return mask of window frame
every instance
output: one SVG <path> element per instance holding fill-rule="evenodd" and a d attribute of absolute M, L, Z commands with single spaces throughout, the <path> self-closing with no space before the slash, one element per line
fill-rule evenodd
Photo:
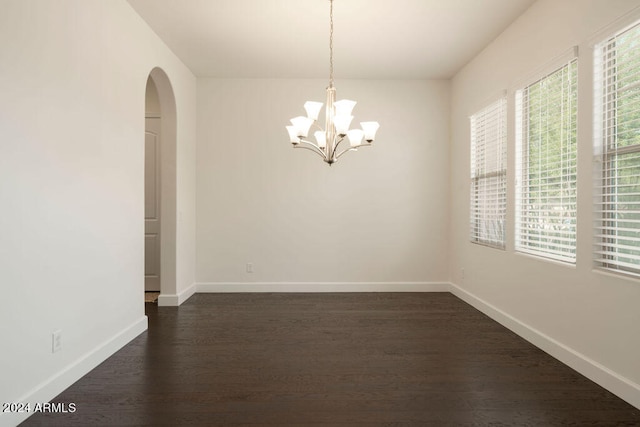
<path fill-rule="evenodd" d="M 470 116 L 470 222 L 469 239 L 471 243 L 502 250 L 506 249 L 506 211 L 507 189 L 507 99 L 505 94 Z M 478 155 L 481 150 L 484 156 L 488 151 L 495 154 L 496 165 L 480 164 Z M 497 220 L 498 226 L 495 233 L 486 232 L 487 224 Z M 488 204 L 493 214 L 488 215 L 483 214 L 484 210 L 480 206 L 481 200 Z M 483 186 L 486 181 L 490 182 L 498 177 L 498 183 Z M 496 184 L 496 190 L 483 192 L 482 188 L 490 188 Z M 478 123 L 483 123 L 481 132 Z M 488 129 L 487 124 L 494 126 Z"/>
<path fill-rule="evenodd" d="M 577 261 L 578 244 L 577 240 L 578 154 L 578 61 L 577 48 L 573 47 L 570 51 L 544 67 L 543 70 L 520 84 L 515 91 L 516 180 L 516 189 L 514 246 L 517 253 L 521 253 L 559 262 L 568 265 L 575 265 Z M 571 161 L 572 173 L 565 175 L 563 170 L 560 176 L 561 188 L 566 176 L 574 175 L 574 179 L 566 182 L 572 185 L 571 196 L 568 203 L 560 202 L 560 212 L 567 206 L 568 218 L 567 230 L 553 230 L 554 225 L 563 225 L 566 221 L 544 222 L 555 218 L 549 213 L 545 219 L 544 209 L 532 211 L 527 208 L 531 187 L 528 173 L 530 169 L 530 147 L 533 142 L 530 137 L 529 118 L 530 99 L 528 95 L 535 85 L 541 84 L 566 68 L 571 79 L 567 88 L 569 100 L 576 100 L 568 105 L 573 108 L 569 123 L 569 134 L 573 136 L 571 143 L 573 149 L 569 152 Z M 558 154 L 562 158 L 563 151 L 562 146 Z M 540 212 L 536 217 L 532 216 L 531 212 Z M 540 240 L 536 248 L 535 241 L 537 236 Z M 564 240 L 568 240 L 566 244 L 558 243 Z M 540 189 L 549 188 L 539 185 Z M 566 90 L 563 85 L 560 90 Z M 525 98 L 529 104 L 525 105 Z M 548 227 L 551 231 L 545 232 Z M 561 212 L 558 218 L 562 218 Z"/>
<path fill-rule="evenodd" d="M 594 65 L 593 69 L 594 81 L 594 162 L 596 169 L 594 208 L 595 213 L 593 263 L 596 269 L 640 279 L 640 249 L 635 256 L 620 257 L 622 246 L 618 241 L 630 236 L 619 237 L 624 228 L 617 225 L 624 220 L 617 216 L 625 202 L 619 202 L 618 183 L 620 169 L 617 165 L 622 157 L 636 154 L 636 167 L 640 169 L 640 142 L 631 145 L 619 146 L 618 130 L 622 125 L 619 119 L 619 101 L 625 97 L 618 94 L 626 89 L 637 89 L 640 97 L 640 73 L 636 73 L 634 81 L 625 87 L 617 87 L 621 77 L 618 73 L 618 68 L 626 64 L 617 62 L 619 38 L 625 34 L 633 31 L 637 32 L 633 40 L 640 45 L 640 19 L 602 38 L 594 47 Z M 635 258 L 639 261 L 635 267 L 626 262 L 620 260 L 620 258 Z M 632 229 L 640 235 L 640 224 Z M 636 47 L 637 51 L 637 59 L 640 59 L 640 47 Z M 640 122 L 637 122 L 636 132 L 640 132 Z M 633 176 L 640 177 L 640 171 Z M 625 204 L 639 204 L 632 201 Z M 640 107 L 640 99 L 635 106 Z"/>

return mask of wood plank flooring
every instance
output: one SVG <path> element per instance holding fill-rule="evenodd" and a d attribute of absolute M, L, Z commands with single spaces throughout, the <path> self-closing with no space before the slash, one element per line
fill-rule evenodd
<path fill-rule="evenodd" d="M 150 329 L 58 396 L 53 402 L 76 403 L 75 414 L 36 414 L 21 425 L 32 426 L 357 426 L 640 426 L 640 411 L 564 365 L 448 293 L 343 293 L 335 294 L 196 294 L 179 308 L 147 305 Z"/>

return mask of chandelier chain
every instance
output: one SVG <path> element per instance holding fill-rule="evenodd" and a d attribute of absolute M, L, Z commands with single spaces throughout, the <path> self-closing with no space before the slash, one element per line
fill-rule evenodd
<path fill-rule="evenodd" d="M 333 0 L 330 0 L 330 38 L 329 42 L 330 58 L 330 87 L 334 87 L 334 73 L 333 52 L 333 29 L 334 25 L 333 20 Z"/>

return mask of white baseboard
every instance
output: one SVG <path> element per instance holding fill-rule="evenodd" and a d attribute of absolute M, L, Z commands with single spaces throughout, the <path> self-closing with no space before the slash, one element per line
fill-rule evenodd
<path fill-rule="evenodd" d="M 188 288 L 177 294 L 159 294 L 157 302 L 159 306 L 179 306 L 187 300 L 196 293 L 197 287 L 195 283 L 192 283 Z"/>
<path fill-rule="evenodd" d="M 211 282 L 207 283 L 197 283 L 197 293 L 227 293 L 262 292 L 283 293 L 290 292 L 294 293 L 327 292 L 450 292 L 450 285 L 445 282 Z"/>
<path fill-rule="evenodd" d="M 640 385 L 620 375 L 604 366 L 517 319 L 478 297 L 454 284 L 450 284 L 450 290 L 452 294 L 471 305 L 499 323 L 544 351 L 632 405 L 640 409 Z"/>
<path fill-rule="evenodd" d="M 148 318 L 144 316 L 123 330 L 48 379 L 20 398 L 15 402 L 31 403 L 31 408 L 36 403 L 48 402 L 127 344 L 148 328 Z M 0 419 L 0 426 L 15 426 L 27 419 L 30 414 L 24 413 L 2 413 Z"/>

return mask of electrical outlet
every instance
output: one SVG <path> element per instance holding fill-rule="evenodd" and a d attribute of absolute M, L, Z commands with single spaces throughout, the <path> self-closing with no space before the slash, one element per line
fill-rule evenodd
<path fill-rule="evenodd" d="M 56 353 L 62 349 L 62 332 L 61 330 L 57 330 L 52 333 L 52 353 Z"/>
<path fill-rule="evenodd" d="M 247 263 L 246 266 L 246 272 L 248 273 L 252 273 L 254 272 L 253 268 L 253 264 L 251 263 Z"/>

